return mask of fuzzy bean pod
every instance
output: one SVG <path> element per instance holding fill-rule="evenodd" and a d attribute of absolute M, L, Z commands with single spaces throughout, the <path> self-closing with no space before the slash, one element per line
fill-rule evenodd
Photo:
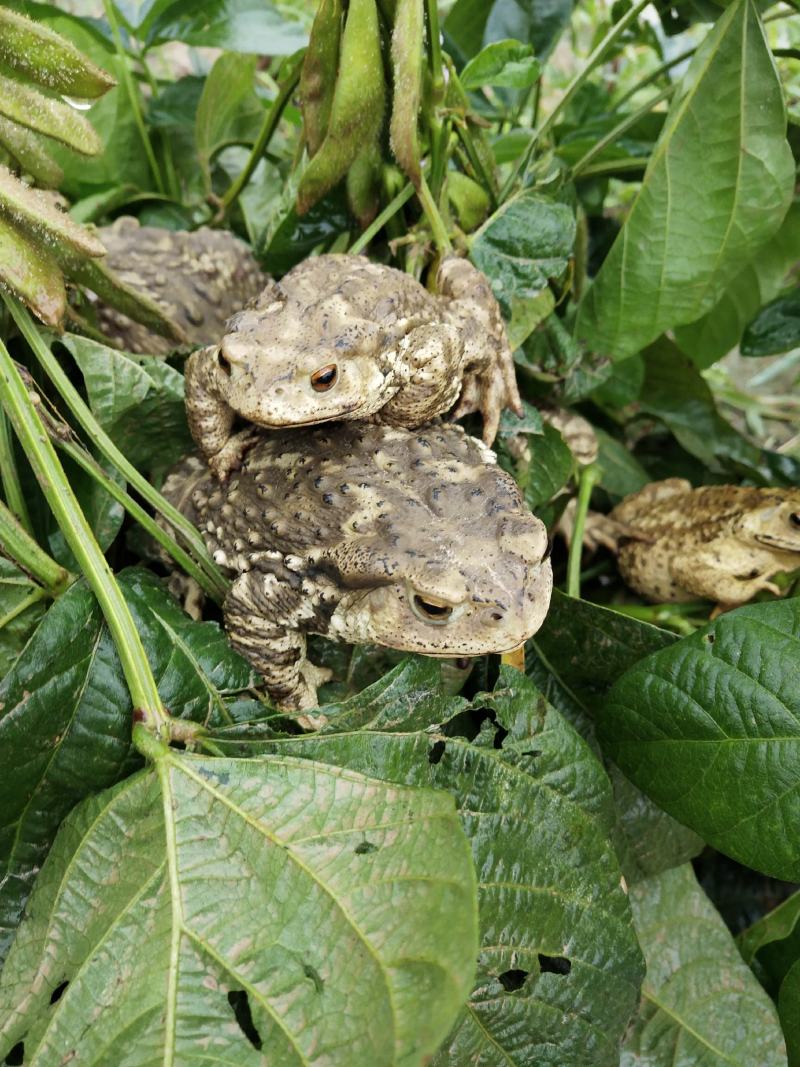
<path fill-rule="evenodd" d="M 421 100 L 424 56 L 424 13 L 423 0 L 398 0 L 392 42 L 393 98 L 390 132 L 391 149 L 398 163 L 415 186 L 419 188 L 421 177 L 421 164 L 418 134 L 418 118 Z"/>
<path fill-rule="evenodd" d="M 337 76 L 342 22 L 342 0 L 322 0 L 311 30 L 309 42 L 303 62 L 299 85 L 305 142 L 310 158 L 315 155 L 323 142 L 329 124 Z"/>

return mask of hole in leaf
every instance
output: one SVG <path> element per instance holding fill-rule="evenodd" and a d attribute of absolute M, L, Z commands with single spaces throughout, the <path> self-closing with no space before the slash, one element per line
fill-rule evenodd
<path fill-rule="evenodd" d="M 521 989 L 530 972 L 520 969 L 509 969 L 498 976 L 499 981 L 507 992 L 512 992 Z"/>
<path fill-rule="evenodd" d="M 494 749 L 501 749 L 505 739 L 508 735 L 508 731 L 501 724 L 497 724 L 493 744 Z"/>
<path fill-rule="evenodd" d="M 244 990 L 232 990 L 226 996 L 233 1011 L 236 1021 L 245 1037 L 256 1050 L 260 1050 L 263 1043 L 253 1021 L 248 995 Z"/>
<path fill-rule="evenodd" d="M 715 635 L 713 632 L 705 635 L 705 639 L 708 644 L 713 644 L 715 640 Z"/>
<path fill-rule="evenodd" d="M 371 842 L 365 840 L 357 845 L 354 850 L 355 854 L 360 855 L 372 853 L 378 850 L 378 846 Z"/>
<path fill-rule="evenodd" d="M 17 1067 L 24 1063 L 24 1043 L 20 1041 L 14 1046 L 10 1050 L 4 1062 L 9 1067 Z"/>
<path fill-rule="evenodd" d="M 527 757 L 536 758 L 542 755 L 542 750 L 533 749 L 522 752 L 521 755 Z"/>
<path fill-rule="evenodd" d="M 433 744 L 429 750 L 428 759 L 430 764 L 434 765 L 439 763 L 445 751 L 446 746 L 446 742 L 442 740 L 438 740 Z"/>
<path fill-rule="evenodd" d="M 69 984 L 69 980 L 65 980 L 56 987 L 53 991 L 50 998 L 50 1005 L 55 1004 L 61 997 L 66 990 Z"/>
<path fill-rule="evenodd" d="M 566 957 L 549 956 L 539 953 L 538 958 L 541 973 L 552 973 L 560 975 L 568 975 L 571 970 L 571 961 Z"/>

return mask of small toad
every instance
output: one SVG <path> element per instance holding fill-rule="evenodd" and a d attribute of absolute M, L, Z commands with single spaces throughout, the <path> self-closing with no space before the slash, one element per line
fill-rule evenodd
<path fill-rule="evenodd" d="M 780 589 L 770 580 L 774 574 L 800 568 L 800 489 L 758 488 L 730 486 L 708 486 L 694 489 L 685 479 L 673 478 L 650 484 L 624 499 L 605 520 L 601 517 L 591 532 L 595 539 L 618 552 L 619 569 L 626 583 L 652 602 L 686 601 L 698 597 L 710 599 L 727 608 L 743 604 L 763 589 L 780 595 Z"/>
<path fill-rule="evenodd" d="M 312 633 L 347 642 L 366 642 L 437 657 L 470 656 L 513 650 L 538 630 L 549 606 L 552 575 L 545 527 L 527 508 L 513 480 L 497 466 L 494 453 L 456 426 L 435 423 L 413 430 L 353 421 L 331 429 L 320 427 L 263 434 L 245 455 L 241 469 L 221 485 L 198 455 L 190 456 L 171 473 L 164 486 L 165 496 L 198 526 L 215 561 L 234 579 L 222 610 L 231 644 L 263 674 L 270 697 L 282 709 L 298 711 L 317 706 L 316 686 L 326 676 L 306 659 L 306 635 Z"/>
<path fill-rule="evenodd" d="M 285 428 L 343 420 L 372 420 L 391 425 L 415 427 L 454 407 L 453 418 L 479 410 L 484 420 L 484 442 L 492 444 L 505 405 L 522 414 L 511 352 L 499 308 L 486 277 L 467 260 L 453 257 L 443 260 L 437 276 L 437 296 L 404 272 L 357 256 L 330 254 L 304 260 L 277 283 L 271 282 L 249 306 L 231 318 L 221 342 L 194 353 L 186 363 L 186 405 L 191 433 L 215 473 L 222 479 L 235 467 L 252 433 L 232 434 L 236 416 L 262 427 Z"/>

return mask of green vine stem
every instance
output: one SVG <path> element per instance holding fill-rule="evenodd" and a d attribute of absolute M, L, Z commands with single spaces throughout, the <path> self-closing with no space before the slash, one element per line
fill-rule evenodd
<path fill-rule="evenodd" d="M 160 494 L 125 457 L 97 422 L 35 326 L 27 311 L 10 297 L 2 296 L 15 322 L 50 379 L 79 424 L 104 457 L 109 460 L 144 500 L 154 508 L 184 540 L 190 552 L 219 596 L 224 597 L 228 584 L 208 554 L 198 530 Z"/>
<path fill-rule="evenodd" d="M 13 444 L 5 414 L 0 409 L 0 477 L 5 497 L 9 507 L 25 529 L 31 534 L 33 529 L 19 478 Z"/>
<path fill-rule="evenodd" d="M 438 250 L 444 254 L 452 252 L 452 245 L 440 213 L 424 175 L 420 179 L 420 184 L 417 192 L 419 200 L 431 230 L 434 242 Z"/>
<path fill-rule="evenodd" d="M 164 195 L 165 189 L 159 167 L 144 122 L 138 90 L 130 70 L 128 56 L 123 43 L 112 0 L 103 0 L 103 5 L 109 25 L 111 29 L 120 63 L 122 77 L 128 96 L 135 122 L 158 192 Z"/>
<path fill-rule="evenodd" d="M 574 524 L 569 550 L 567 568 L 567 594 L 576 598 L 580 598 L 580 573 L 584 531 L 592 489 L 599 479 L 600 475 L 600 468 L 595 464 L 591 464 L 582 468 L 580 475 L 577 502 Z"/>
<path fill-rule="evenodd" d="M 54 443 L 58 449 L 66 454 L 107 491 L 131 516 L 170 556 L 192 578 L 197 582 L 206 594 L 220 604 L 223 597 L 216 586 L 170 534 L 155 521 L 149 513 L 128 494 L 125 489 L 114 481 L 87 450 L 75 441 L 53 436 Z"/>
<path fill-rule="evenodd" d="M 0 398 L 52 512 L 87 581 L 98 600 L 114 640 L 133 703 L 144 725 L 159 736 L 168 736 L 168 718 L 163 708 L 154 678 L 132 616 L 108 564 L 80 507 L 20 374 L 4 345 L 0 341 Z"/>
<path fill-rule="evenodd" d="M 615 101 L 611 104 L 611 109 L 615 111 L 640 91 L 657 80 L 665 73 L 694 55 L 697 48 L 693 47 L 681 53 L 652 70 L 647 76 L 638 82 Z"/>
<path fill-rule="evenodd" d="M 571 168 L 571 176 L 574 178 L 583 173 L 593 160 L 650 112 L 662 102 L 670 97 L 675 92 L 676 84 L 672 83 L 645 103 L 635 111 L 630 113 L 611 130 L 595 143 Z"/>
<path fill-rule="evenodd" d="M 37 585 L 31 591 L 28 595 L 21 600 L 8 611 L 4 615 L 0 616 L 0 631 L 5 627 L 35 604 L 47 596 L 46 591 Z"/>
<path fill-rule="evenodd" d="M 534 130 L 526 148 L 502 189 L 499 202 L 505 202 L 516 181 L 526 173 L 538 142 L 553 126 L 556 120 L 602 60 L 609 49 L 649 4 L 652 0 L 640 0 L 612 26 L 587 59 L 583 67 L 573 78 L 556 104 L 539 127 Z"/>
<path fill-rule="evenodd" d="M 434 105 L 439 104 L 444 92 L 444 85 L 443 62 L 440 38 L 438 0 L 426 0 L 426 5 L 429 35 L 429 49 L 432 83 L 432 93 Z"/>
<path fill-rule="evenodd" d="M 244 168 L 222 197 L 222 204 L 225 209 L 230 208 L 247 184 L 270 142 L 282 115 L 299 81 L 302 63 L 298 61 L 293 66 L 280 86 L 277 97 L 265 115 L 262 125 Z"/>
<path fill-rule="evenodd" d="M 54 598 L 61 594 L 74 580 L 74 576 L 54 560 L 41 548 L 6 505 L 0 500 L 0 550 L 43 587 L 46 593 Z"/>
<path fill-rule="evenodd" d="M 364 251 L 371 241 L 378 233 L 412 197 L 415 190 L 412 184 L 408 183 L 387 205 L 376 217 L 351 246 L 349 253 L 355 255 L 359 254 Z"/>

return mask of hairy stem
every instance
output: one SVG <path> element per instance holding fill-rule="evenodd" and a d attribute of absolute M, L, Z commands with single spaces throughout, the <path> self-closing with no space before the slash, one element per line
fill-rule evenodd
<path fill-rule="evenodd" d="M 13 442 L 4 413 L 0 409 L 0 478 L 7 503 L 10 509 L 25 529 L 31 534 L 33 528 L 19 477 L 14 453 Z"/>
<path fill-rule="evenodd" d="M 452 246 L 440 213 L 423 174 L 417 191 L 419 200 L 431 230 L 434 241 L 438 250 L 443 253 L 448 253 L 452 251 Z"/>
<path fill-rule="evenodd" d="M 527 146 L 501 192 L 500 198 L 501 202 L 505 201 L 517 180 L 526 173 L 538 142 L 553 126 L 556 120 L 602 60 L 609 49 L 649 4 L 652 0 L 640 0 L 612 26 L 587 59 L 583 67 L 571 80 L 560 99 L 539 127 L 534 130 Z"/>
<path fill-rule="evenodd" d="M 89 585 L 97 598 L 115 643 L 132 700 L 145 725 L 155 733 L 167 735 L 166 727 L 168 722 L 153 675 L 132 616 L 111 570 L 80 507 L 20 374 L 4 345 L 0 341 L 0 399 L 27 456 L 50 508 Z"/>
<path fill-rule="evenodd" d="M 580 572 L 584 530 L 592 490 L 599 478 L 600 472 L 599 467 L 595 464 L 590 464 L 582 469 L 580 476 L 576 511 L 573 531 L 569 551 L 567 569 L 567 595 L 580 598 Z"/>
<path fill-rule="evenodd" d="M 74 579 L 73 575 L 49 556 L 37 543 L 6 505 L 0 501 L 0 550 L 43 587 L 45 592 L 52 597 L 56 597 L 66 589 Z"/>
<path fill-rule="evenodd" d="M 261 128 L 251 150 L 250 155 L 244 168 L 222 197 L 222 202 L 226 210 L 234 203 L 248 182 L 265 151 L 278 125 L 280 119 L 299 81 L 302 63 L 296 62 L 281 85 L 277 97 L 265 115 Z"/>
<path fill-rule="evenodd" d="M 158 192 L 165 195 L 165 189 L 159 167 L 144 122 L 138 90 L 134 82 L 129 66 L 129 59 L 123 43 L 112 0 L 102 0 L 107 19 L 113 35 L 116 49 L 121 61 L 120 66 L 123 80 L 129 99 L 134 119 Z"/>
<path fill-rule="evenodd" d="M 360 254 L 377 234 L 413 196 L 415 190 L 412 184 L 408 183 L 387 205 L 357 239 L 349 250 L 350 254 Z"/>
<path fill-rule="evenodd" d="M 224 597 L 228 584 L 208 554 L 201 536 L 194 526 L 163 497 L 126 458 L 100 426 L 39 333 L 26 310 L 14 300 L 3 297 L 15 321 L 43 368 L 81 427 L 100 452 L 115 466 L 130 484 L 175 530 L 184 540 L 190 552 L 219 596 Z"/>

